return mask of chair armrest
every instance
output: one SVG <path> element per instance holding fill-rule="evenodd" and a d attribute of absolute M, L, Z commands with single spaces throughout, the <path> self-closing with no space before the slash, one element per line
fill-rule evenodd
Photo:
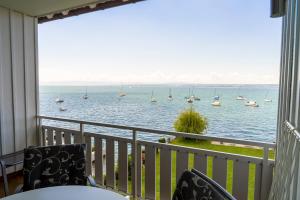
<path fill-rule="evenodd" d="M 89 184 L 93 187 L 97 187 L 96 181 L 94 179 L 90 174 L 87 178 Z"/>
<path fill-rule="evenodd" d="M 19 193 L 23 192 L 23 185 L 21 184 L 20 186 L 19 184 L 15 190 L 15 193 Z"/>

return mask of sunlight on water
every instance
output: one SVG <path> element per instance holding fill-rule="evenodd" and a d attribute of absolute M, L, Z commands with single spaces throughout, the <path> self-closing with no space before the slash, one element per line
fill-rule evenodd
<path fill-rule="evenodd" d="M 177 115 L 184 109 L 190 106 L 186 101 L 184 97 L 189 95 L 189 87 L 196 97 L 200 97 L 201 101 L 194 101 L 193 105 L 195 109 L 205 116 L 208 120 L 209 126 L 206 134 L 214 136 L 270 142 L 274 142 L 276 135 L 277 105 L 278 103 L 278 86 L 272 85 L 251 85 L 235 86 L 221 85 L 217 86 L 209 85 L 202 85 L 194 86 L 184 85 L 180 86 L 157 85 L 153 86 L 122 86 L 123 90 L 127 95 L 121 98 L 118 95 L 121 90 L 121 86 L 91 86 L 87 87 L 74 86 L 41 86 L 40 91 L 40 111 L 42 115 L 70 118 L 115 124 L 167 130 L 173 130 L 173 123 Z M 92 127 L 87 127 L 88 131 L 103 132 L 125 136 L 131 136 L 129 131 L 108 130 Z M 235 99 L 239 95 L 245 96 L 248 100 L 256 100 L 260 107 L 248 107 L 244 105 L 244 101 Z M 211 104 L 215 95 L 220 95 L 221 107 L 213 107 Z M 155 140 L 160 136 L 155 136 L 147 134 L 140 134 L 143 139 Z M 173 101 L 168 100 L 169 88 L 173 89 L 172 90 Z M 58 104 L 54 101 L 58 97 L 63 98 L 65 102 Z M 151 96 L 152 90 L 157 103 L 151 103 Z M 86 87 L 88 93 L 88 100 L 82 98 L 85 93 Z M 264 102 L 265 98 L 272 99 L 272 102 Z M 60 107 L 67 109 L 66 111 L 60 111 Z"/>

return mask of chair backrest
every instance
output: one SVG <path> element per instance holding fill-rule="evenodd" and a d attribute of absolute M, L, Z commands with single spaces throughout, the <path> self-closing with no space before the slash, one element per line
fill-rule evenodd
<path fill-rule="evenodd" d="M 188 199 L 191 200 L 202 199 L 223 200 L 234 200 L 236 199 L 232 196 L 224 189 L 221 186 L 211 179 L 207 177 L 207 176 L 196 170 L 191 170 L 193 171 L 185 171 L 180 178 L 177 184 L 176 189 L 173 196 L 173 200 L 184 200 Z"/>
<path fill-rule="evenodd" d="M 85 145 L 83 144 L 73 144 L 69 145 L 60 145 L 54 146 L 40 147 L 28 148 L 24 150 L 24 183 L 23 190 L 26 191 L 45 187 L 65 185 L 86 185 L 87 181 L 85 173 L 85 153 L 84 155 Z"/>

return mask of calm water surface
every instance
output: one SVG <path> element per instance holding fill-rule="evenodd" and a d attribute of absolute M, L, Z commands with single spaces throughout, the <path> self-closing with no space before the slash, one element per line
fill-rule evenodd
<path fill-rule="evenodd" d="M 209 126 L 206 135 L 252 140 L 274 142 L 276 133 L 278 86 L 274 85 L 246 85 L 240 86 L 218 85 L 200 85 L 196 86 L 184 85 L 177 86 L 171 85 L 163 85 L 147 86 L 143 86 L 122 86 L 124 92 L 128 93 L 125 97 L 121 98 L 117 95 L 121 91 L 121 86 L 41 86 L 40 91 L 40 111 L 42 115 L 61 117 L 92 121 L 124 125 L 167 130 L 173 130 L 173 124 L 176 117 L 182 110 L 191 106 L 183 98 L 189 94 L 189 89 L 202 100 L 193 102 L 193 107 L 208 119 Z M 127 131 L 91 127 L 87 126 L 85 130 L 96 132 L 102 132 L 109 134 L 120 135 L 126 137 L 130 137 L 131 133 Z M 246 107 L 243 101 L 239 101 L 235 99 L 237 95 L 242 95 L 252 100 L 256 100 L 259 105 L 257 108 L 250 107 Z M 214 95 L 219 95 L 221 99 L 221 107 L 213 107 L 211 104 Z M 144 139 L 155 140 L 160 136 L 141 133 L 140 137 Z M 76 125 L 68 124 L 61 124 L 48 121 L 46 123 L 53 125 L 71 127 Z M 158 103 L 151 103 L 150 101 L 152 90 Z M 55 101 L 57 97 L 64 98 L 64 103 L 58 105 Z M 172 88 L 173 101 L 168 101 L 169 88 Z M 85 101 L 82 97 L 87 89 L 89 98 Z M 264 102 L 265 97 L 272 99 L 272 102 Z M 60 106 L 67 108 L 64 112 L 60 111 Z"/>

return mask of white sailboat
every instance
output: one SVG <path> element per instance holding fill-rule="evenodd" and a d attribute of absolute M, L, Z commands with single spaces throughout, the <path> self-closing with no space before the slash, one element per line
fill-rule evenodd
<path fill-rule="evenodd" d="M 268 98 L 269 90 L 265 96 L 264 101 L 267 102 L 272 102 L 272 99 Z"/>
<path fill-rule="evenodd" d="M 213 106 L 221 106 L 221 102 L 219 100 L 215 100 L 210 104 Z"/>
<path fill-rule="evenodd" d="M 186 98 L 186 101 L 189 103 L 193 103 L 194 99 L 191 97 L 190 92 L 190 88 L 189 90 L 189 94 Z"/>
<path fill-rule="evenodd" d="M 85 94 L 82 98 L 86 100 L 88 99 L 87 90 L 87 88 Z"/>
<path fill-rule="evenodd" d="M 220 96 L 218 94 L 217 96 L 216 90 L 215 88 L 214 93 L 213 102 L 210 104 L 213 106 L 217 106 L 217 107 L 221 106 Z"/>
<path fill-rule="evenodd" d="M 245 105 L 246 106 L 255 107 L 259 107 L 259 106 L 256 101 L 250 100 L 246 102 Z"/>
<path fill-rule="evenodd" d="M 157 101 L 154 96 L 154 92 L 152 90 L 151 100 L 150 98 L 151 102 L 152 103 L 156 103 Z"/>
<path fill-rule="evenodd" d="M 119 97 L 123 97 L 127 95 L 123 90 L 123 87 L 122 87 L 119 93 Z"/>
<path fill-rule="evenodd" d="M 67 110 L 67 109 L 62 106 L 58 109 L 62 112 L 63 112 Z"/>
<path fill-rule="evenodd" d="M 237 95 L 236 100 L 245 100 L 247 99 L 243 96 L 239 94 L 240 88 L 238 90 L 238 97 Z"/>
<path fill-rule="evenodd" d="M 65 101 L 61 98 L 57 97 L 55 100 L 56 103 L 63 103 Z"/>
<path fill-rule="evenodd" d="M 244 96 L 238 95 L 236 98 L 236 100 L 245 100 L 246 98 Z"/>
<path fill-rule="evenodd" d="M 195 95 L 193 90 L 192 89 L 192 94 L 190 98 L 194 100 L 195 101 L 200 101 L 200 98 L 196 96 Z"/>
<path fill-rule="evenodd" d="M 189 103 L 193 103 L 193 99 L 192 98 L 188 98 L 187 101 Z"/>

